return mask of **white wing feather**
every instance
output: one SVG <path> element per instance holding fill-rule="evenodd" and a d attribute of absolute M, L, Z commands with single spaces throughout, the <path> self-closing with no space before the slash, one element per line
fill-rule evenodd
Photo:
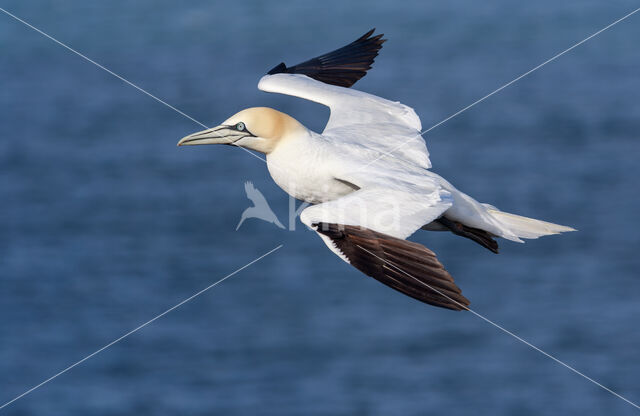
<path fill-rule="evenodd" d="M 421 227 L 437 218 L 452 205 L 451 198 L 449 192 L 439 189 L 426 193 L 420 192 L 414 193 L 398 189 L 370 187 L 356 191 L 345 196 L 334 200 L 309 207 L 302 211 L 300 217 L 302 222 L 309 227 L 313 224 L 321 222 L 336 224 L 359 226 L 399 238 L 404 239 L 408 237 Z"/>
<path fill-rule="evenodd" d="M 421 121 L 413 109 L 400 103 L 387 100 L 361 91 L 327 84 L 299 74 L 276 74 L 263 76 L 258 85 L 260 90 L 294 96 L 322 104 L 330 108 L 330 116 L 322 136 L 337 138 L 341 140 L 359 144 L 419 166 L 426 169 L 430 168 L 429 154 L 424 140 L 420 135 Z"/>

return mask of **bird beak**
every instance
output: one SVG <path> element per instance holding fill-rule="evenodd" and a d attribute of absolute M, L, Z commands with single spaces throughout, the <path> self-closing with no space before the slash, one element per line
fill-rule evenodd
<path fill-rule="evenodd" d="M 215 144 L 226 144 L 230 145 L 245 136 L 242 132 L 232 129 L 232 126 L 221 125 L 213 128 L 194 133 L 183 138 L 178 142 L 177 146 L 190 145 Z"/>

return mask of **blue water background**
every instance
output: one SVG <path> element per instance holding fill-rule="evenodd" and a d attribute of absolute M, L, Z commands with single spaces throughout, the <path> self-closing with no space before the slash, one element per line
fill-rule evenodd
<path fill-rule="evenodd" d="M 426 306 L 393 291 L 347 266 L 298 223 L 293 233 L 253 219 L 233 231 L 248 204 L 242 183 L 249 179 L 263 192 L 283 222 L 287 221 L 289 200 L 268 176 L 264 163 L 238 149 L 217 146 L 176 149 L 177 140 L 201 127 L 0 12 L 0 403 L 7 401 L 280 244 L 280 250 L 0 411 L 3 415 L 467 415 L 636 415 L 634 408 L 470 313 L 458 313 Z M 466 240 L 442 233 L 417 233 L 413 239 L 433 249 L 459 283 L 475 310 L 631 400 L 640 402 L 640 197 L 638 193 L 640 173 L 640 13 L 605 32 L 425 135 L 435 170 L 468 193 L 505 210 L 573 226 L 581 231 L 518 244 L 504 241 L 498 256 Z M 532 2 L 416 1 L 397 2 L 123 1 L 105 2 L 1 1 L 1 6 L 207 125 L 215 125 L 246 106 L 270 105 L 320 131 L 329 112 L 323 107 L 297 99 L 266 94 L 255 89 L 259 77 L 281 61 L 292 64 L 343 45 L 375 26 L 389 38 L 372 70 L 356 88 L 414 106 L 426 129 L 639 6 L 631 1 Z"/>

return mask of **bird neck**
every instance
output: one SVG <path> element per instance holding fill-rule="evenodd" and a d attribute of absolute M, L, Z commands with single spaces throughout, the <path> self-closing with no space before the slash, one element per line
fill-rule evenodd
<path fill-rule="evenodd" d="M 294 118 L 284 113 L 280 113 L 281 117 L 279 121 L 279 134 L 280 140 L 294 139 L 296 138 L 309 136 L 310 132 L 304 125 Z"/>
<path fill-rule="evenodd" d="M 264 153 L 268 154 L 277 149 L 297 144 L 314 134 L 301 123 L 294 118 L 282 112 L 278 112 L 276 121 L 273 125 L 273 130 L 271 134 L 272 140 L 271 150 Z"/>

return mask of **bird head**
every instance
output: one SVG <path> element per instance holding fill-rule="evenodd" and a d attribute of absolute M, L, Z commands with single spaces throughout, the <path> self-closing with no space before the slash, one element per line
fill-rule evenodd
<path fill-rule="evenodd" d="M 295 119 L 279 111 L 265 107 L 254 107 L 240 111 L 226 120 L 219 126 L 191 134 L 183 138 L 178 142 L 178 146 L 209 144 L 223 144 L 239 146 L 266 154 L 270 153 L 278 144 L 282 140 L 294 136 L 298 133 L 305 132 L 306 128 Z"/>

